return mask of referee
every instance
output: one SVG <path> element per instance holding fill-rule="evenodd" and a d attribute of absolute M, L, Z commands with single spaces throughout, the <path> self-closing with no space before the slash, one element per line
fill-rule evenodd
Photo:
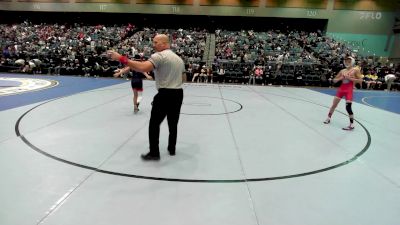
<path fill-rule="evenodd" d="M 141 62 L 137 61 L 129 60 L 126 56 L 122 56 L 114 51 L 107 51 L 112 60 L 116 60 L 136 71 L 141 72 L 147 72 L 154 71 L 156 86 L 158 93 L 154 96 L 149 126 L 149 136 L 150 152 L 140 155 L 143 160 L 160 160 L 159 143 L 160 126 L 165 117 L 167 117 L 169 132 L 168 150 L 170 155 L 175 155 L 177 136 L 177 127 L 179 119 L 180 111 L 183 99 L 183 91 L 182 87 L 183 77 L 185 69 L 183 60 L 170 49 L 169 37 L 163 34 L 158 34 L 153 39 L 153 47 L 156 52 L 146 61 Z"/>

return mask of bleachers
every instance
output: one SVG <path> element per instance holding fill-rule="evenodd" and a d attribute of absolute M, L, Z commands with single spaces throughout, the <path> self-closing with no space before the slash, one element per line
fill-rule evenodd
<path fill-rule="evenodd" d="M 154 52 L 152 48 L 152 37 L 158 33 L 164 33 L 170 36 L 172 50 L 182 57 L 188 69 L 188 74 L 190 78 L 204 66 L 211 71 L 208 79 L 201 78 L 206 81 L 213 80 L 236 83 L 255 83 L 265 85 L 271 84 L 282 85 L 305 85 L 328 86 L 330 80 L 340 68 L 343 55 L 355 54 L 351 48 L 342 43 L 338 42 L 319 31 L 315 32 L 270 30 L 262 31 L 244 30 L 236 31 L 216 30 L 210 32 L 204 29 L 175 29 L 137 28 L 131 24 L 115 26 L 71 24 L 67 25 L 51 24 L 32 24 L 28 22 L 18 24 L 8 25 L 4 24 L 0 25 L 0 42 L 2 50 L 1 71 L 20 71 L 28 64 L 38 60 L 40 64 L 34 63 L 30 72 L 54 74 L 96 76 L 111 76 L 113 70 L 119 67 L 119 62 L 110 62 L 104 52 L 108 49 L 114 49 L 121 53 L 132 57 L 138 54 L 148 57 Z M 221 66 L 226 70 L 223 79 L 218 79 L 217 71 Z M 377 67 L 359 57 L 364 67 Z M 207 37 L 215 37 L 215 45 L 206 44 Z M 210 60 L 208 52 L 215 52 L 215 58 Z M 254 73 L 257 67 L 262 71 L 258 76 Z M 16 60 L 23 60 L 25 65 L 17 64 Z"/>

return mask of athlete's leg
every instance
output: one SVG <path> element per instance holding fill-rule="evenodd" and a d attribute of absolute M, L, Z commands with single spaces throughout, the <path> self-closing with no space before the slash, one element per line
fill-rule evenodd
<path fill-rule="evenodd" d="M 142 94 L 143 90 L 141 89 L 139 90 L 137 90 L 138 93 L 137 102 L 138 107 L 142 99 Z"/>
<path fill-rule="evenodd" d="M 133 89 L 134 96 L 133 97 L 134 111 L 135 113 L 138 112 L 138 91 L 135 89 Z"/>
<path fill-rule="evenodd" d="M 352 106 L 353 94 L 353 92 L 351 91 L 346 94 L 346 110 L 349 116 L 350 123 L 348 127 L 342 128 L 345 130 L 350 130 L 354 129 L 354 124 L 353 126 L 354 118 L 354 114 L 352 110 Z"/>
<path fill-rule="evenodd" d="M 333 100 L 332 106 L 331 106 L 328 114 L 328 118 L 323 122 L 326 124 L 330 123 L 330 120 L 333 114 L 341 99 L 342 98 L 340 98 L 337 96 L 335 96 Z"/>

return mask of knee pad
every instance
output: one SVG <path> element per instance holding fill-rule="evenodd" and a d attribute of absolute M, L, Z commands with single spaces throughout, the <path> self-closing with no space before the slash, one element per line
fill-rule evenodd
<path fill-rule="evenodd" d="M 353 115 L 352 107 L 352 103 L 348 102 L 346 104 L 346 111 L 347 111 L 349 115 Z"/>

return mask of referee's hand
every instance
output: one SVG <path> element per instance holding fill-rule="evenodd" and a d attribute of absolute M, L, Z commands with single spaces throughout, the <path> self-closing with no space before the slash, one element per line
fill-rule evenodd
<path fill-rule="evenodd" d="M 108 57 L 112 60 L 117 61 L 120 59 L 121 55 L 118 53 L 112 50 L 111 50 L 107 51 L 107 53 Z"/>

